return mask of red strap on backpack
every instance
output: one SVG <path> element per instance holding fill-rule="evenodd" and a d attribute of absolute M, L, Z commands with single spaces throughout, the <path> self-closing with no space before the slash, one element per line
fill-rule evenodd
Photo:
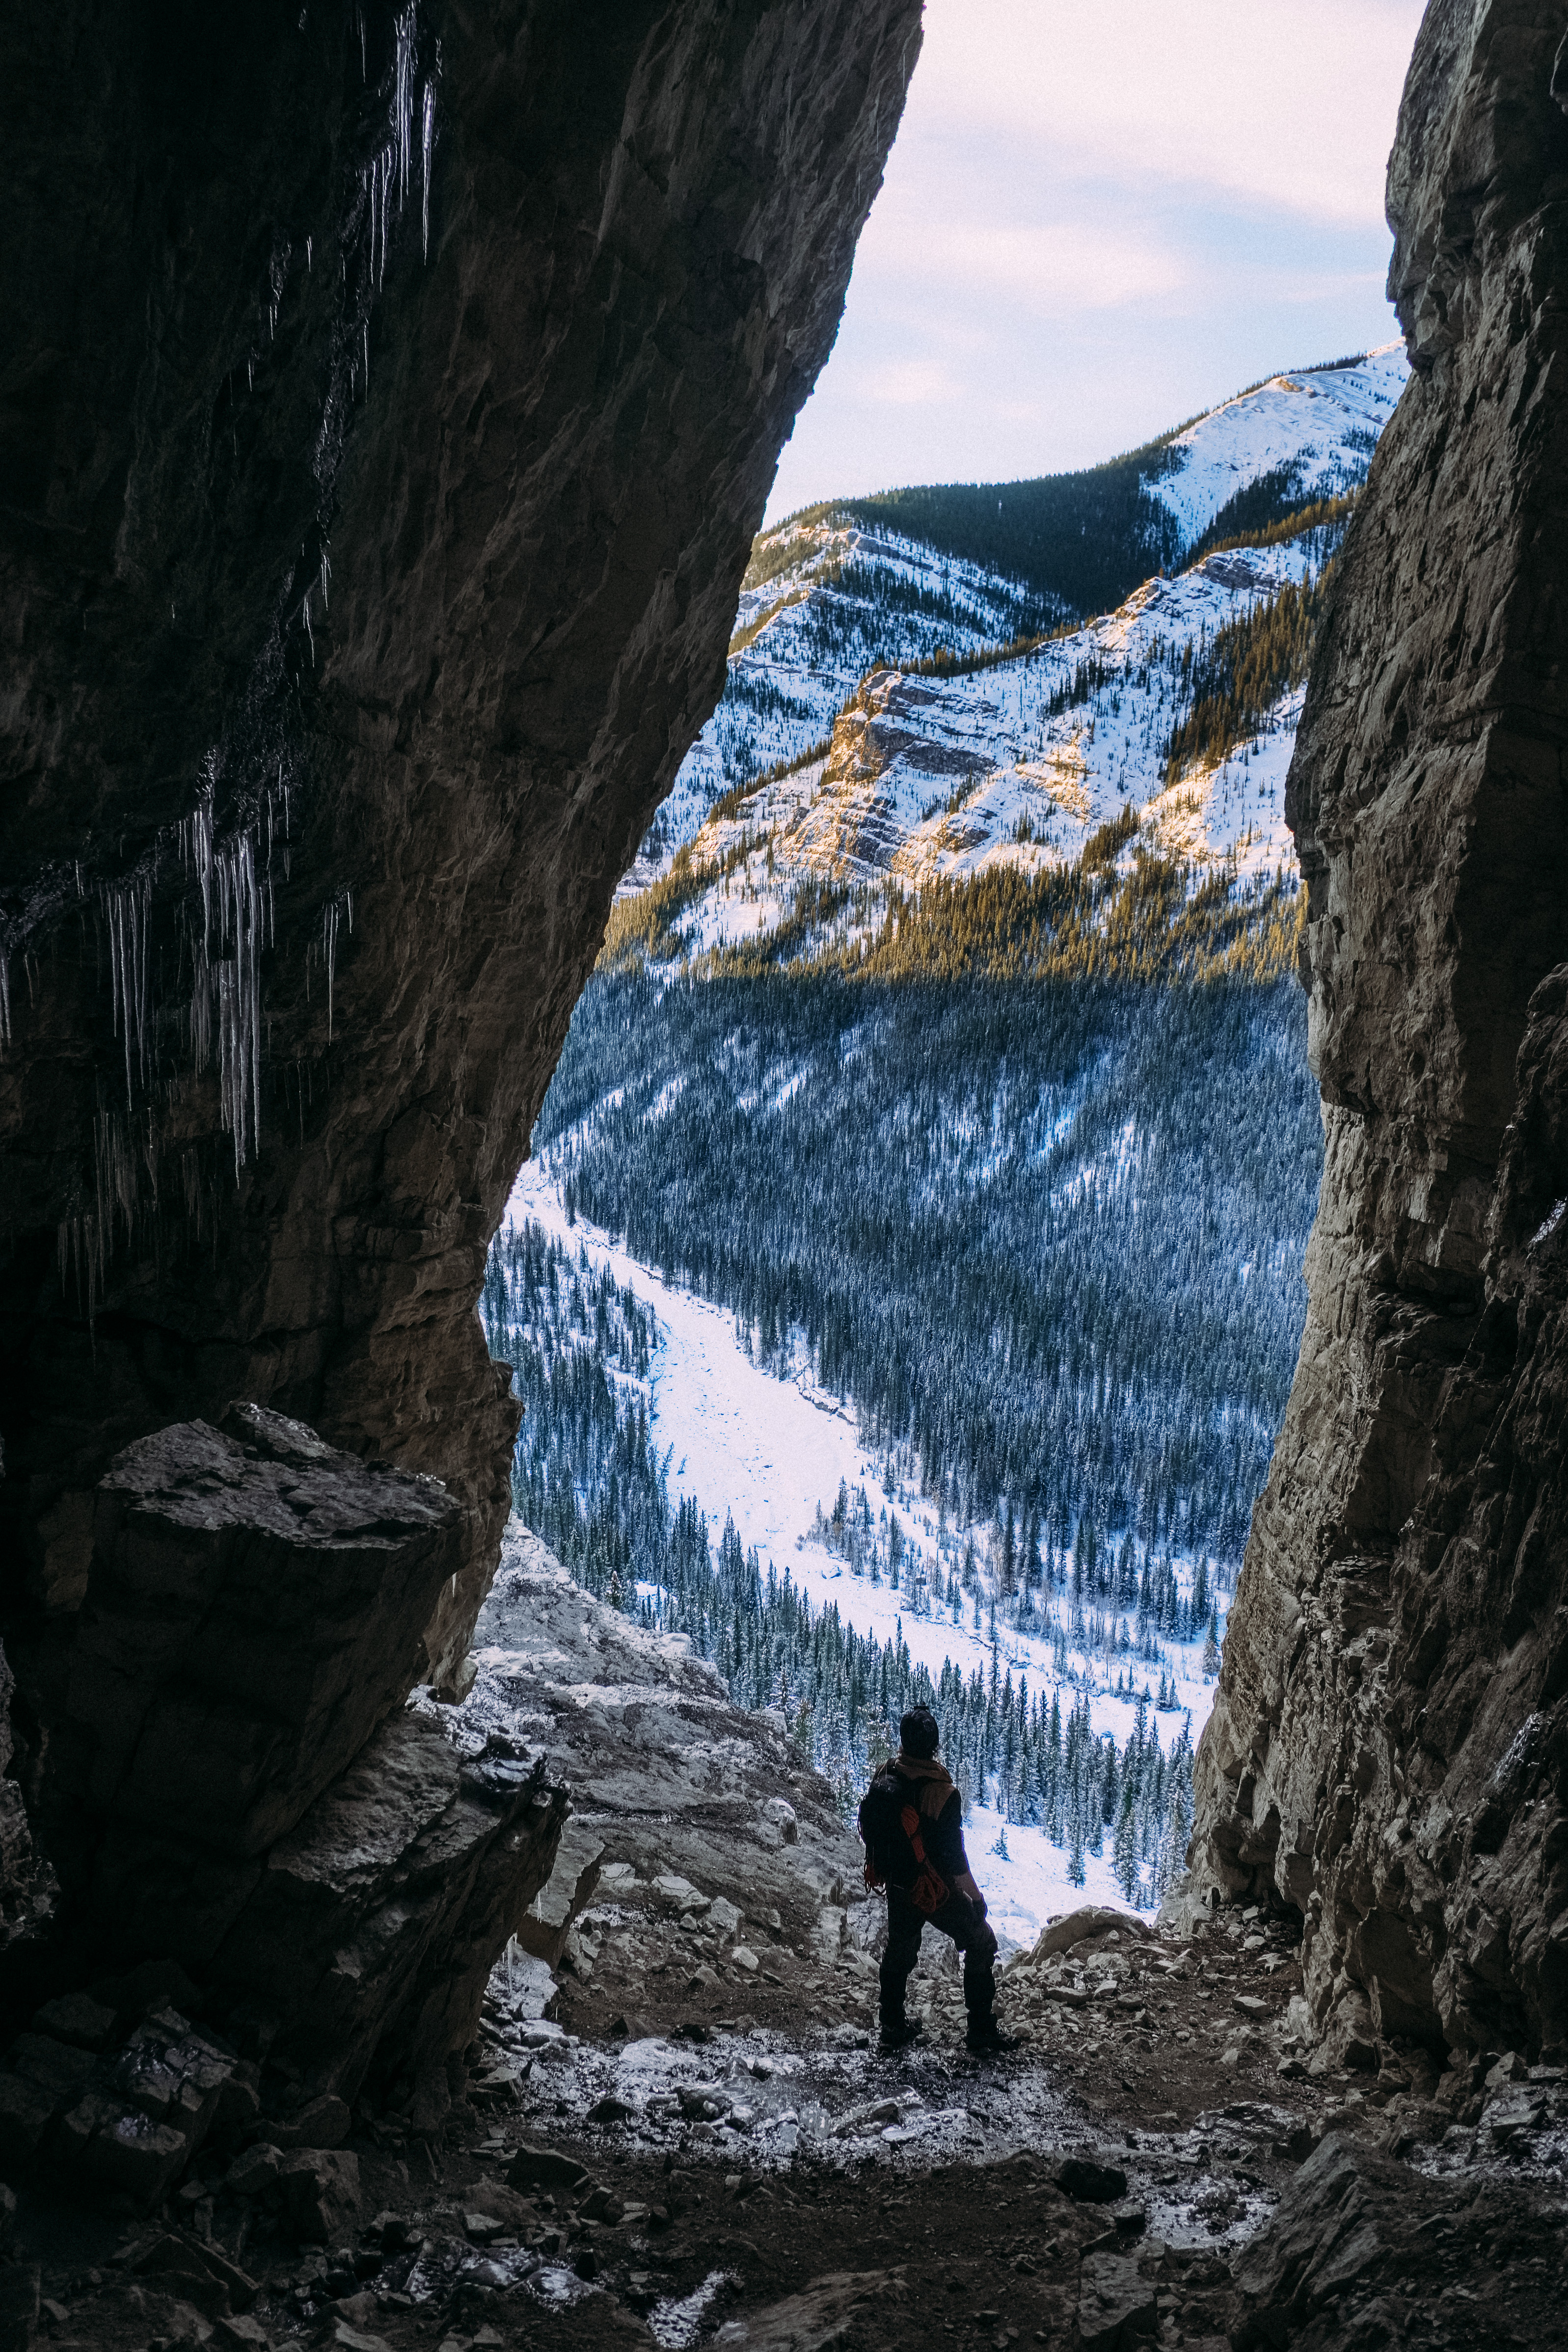
<path fill-rule="evenodd" d="M 917 1862 L 917 1876 L 908 1893 L 916 1908 L 930 1917 L 948 1901 L 950 1890 L 926 1857 L 920 1828 L 920 1812 L 915 1806 L 906 1804 L 901 1811 L 900 1822 Z"/>

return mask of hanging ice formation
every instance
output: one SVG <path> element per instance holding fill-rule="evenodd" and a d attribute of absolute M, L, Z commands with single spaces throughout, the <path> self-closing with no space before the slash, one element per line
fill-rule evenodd
<path fill-rule="evenodd" d="M 199 887 L 202 909 L 179 912 L 191 970 L 186 1044 L 196 1074 L 216 1065 L 221 1128 L 232 1139 L 237 1175 L 258 1149 L 260 1124 L 260 950 L 275 940 L 273 850 L 280 848 L 284 879 L 289 875 L 289 789 L 281 763 L 277 784 L 258 795 L 250 822 L 222 842 L 215 829 L 216 765 L 209 762 L 193 814 L 174 828 L 174 844 L 184 872 Z M 62 1287 L 72 1271 L 90 1318 L 103 1294 L 108 1261 L 121 1225 L 128 1241 L 159 1209 L 158 1077 L 151 942 L 161 847 L 156 845 L 138 874 L 97 889 L 108 942 L 114 1031 L 123 1055 L 126 1094 L 123 1110 L 100 1101 L 93 1126 L 93 1204 L 59 1222 L 58 1238 Z M 368 268 L 358 302 L 342 323 L 348 352 L 357 349 L 368 392 L 370 306 L 384 280 L 394 209 L 401 217 L 414 192 L 415 142 L 417 134 L 422 253 L 428 259 L 439 43 L 427 73 L 419 72 L 417 0 L 409 0 L 393 17 L 394 54 L 385 136 L 360 179 L 368 232 Z M 331 1035 L 339 924 L 353 929 L 353 893 L 345 889 L 326 901 L 320 940 L 327 974 L 329 1039 Z M 197 1225 L 213 1178 L 192 1146 L 179 1153 L 186 1223 Z M 289 260 L 286 245 L 271 256 L 262 303 L 268 342 L 275 341 Z M 331 567 L 323 539 L 319 571 L 297 608 L 315 664 L 311 595 L 319 583 L 322 613 L 328 606 Z M 9 943 L 0 938 L 0 1046 L 12 1037 Z M 367 15 L 361 0 L 353 16 L 368 79 Z M 172 1099 L 183 1082 L 165 1055 L 161 1083 Z M 258 351 L 253 347 L 246 359 L 247 386 L 254 394 Z M 313 268 L 313 237 L 306 237 L 306 269 Z M 323 417 L 323 450 L 328 445 L 331 407 Z M 78 896 L 87 895 L 79 867 Z"/>
<path fill-rule="evenodd" d="M 102 887 L 101 895 L 110 939 L 112 1014 L 115 1034 L 122 1039 L 128 1105 L 133 1099 L 136 1079 L 145 1087 L 148 1076 L 149 1045 L 148 944 L 152 896 L 152 874 L 146 870 L 124 882 Z"/>
<path fill-rule="evenodd" d="M 322 912 L 321 944 L 327 976 L 328 1035 L 330 1042 L 333 1033 L 332 1005 L 337 938 L 340 920 L 346 919 L 346 927 L 351 935 L 353 931 L 353 891 L 347 888 L 342 895 L 342 911 L 336 895 L 326 903 Z"/>
<path fill-rule="evenodd" d="M 272 791 L 266 797 L 268 866 L 265 894 L 257 876 L 257 833 L 247 827 L 226 844 L 215 844 L 210 788 L 180 828 L 183 856 L 195 868 L 202 894 L 203 918 L 199 949 L 193 940 L 194 982 L 191 1010 L 192 1055 L 199 1072 L 213 1056 L 215 1011 L 221 1112 L 224 1128 L 233 1135 L 237 1174 L 259 1139 L 260 951 L 269 929 L 273 904 L 269 873 L 274 816 Z"/>
<path fill-rule="evenodd" d="M 435 96 L 433 81 L 426 79 L 423 98 L 422 162 L 423 257 L 427 263 L 429 237 L 429 199 L 434 127 Z"/>
<path fill-rule="evenodd" d="M 377 291 L 384 283 L 387 257 L 391 213 L 394 201 L 400 215 L 411 193 L 416 88 L 416 9 L 413 1 L 395 16 L 394 80 L 388 142 L 373 160 L 365 177 L 368 205 L 371 279 Z M 430 184 L 435 125 L 435 73 L 426 77 L 420 99 L 421 204 L 424 257 L 428 257 Z"/>

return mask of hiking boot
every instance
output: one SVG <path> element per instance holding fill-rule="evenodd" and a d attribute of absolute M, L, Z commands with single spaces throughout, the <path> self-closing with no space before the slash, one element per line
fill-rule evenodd
<path fill-rule="evenodd" d="M 924 2031 L 922 2025 L 903 2016 L 883 2020 L 880 2026 L 879 2047 L 880 2055 L 891 2055 L 917 2041 Z"/>
<path fill-rule="evenodd" d="M 1016 2037 L 1005 2034 L 993 2016 L 971 2020 L 966 2035 L 966 2049 L 976 2057 L 999 2056 L 1018 2047 Z"/>

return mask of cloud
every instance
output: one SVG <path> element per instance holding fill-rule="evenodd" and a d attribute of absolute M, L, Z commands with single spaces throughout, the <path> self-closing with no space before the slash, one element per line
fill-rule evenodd
<path fill-rule="evenodd" d="M 871 274 L 896 273 L 919 286 L 950 285 L 1046 312 L 1068 306 L 1082 313 L 1169 296 L 1181 290 L 1192 275 L 1188 257 L 1162 239 L 1143 237 L 1103 219 L 998 220 L 973 214 L 932 221 L 922 205 L 896 198 L 887 210 L 875 212 L 863 238 L 862 252 Z"/>
<path fill-rule="evenodd" d="M 1406 64 L 1422 12 L 1419 0 L 927 0 L 925 41 L 905 121 L 916 145 L 929 133 L 973 139 L 1021 133 L 1055 158 L 1057 168 L 1226 192 L 1330 221 L 1381 219 L 1384 174 Z"/>

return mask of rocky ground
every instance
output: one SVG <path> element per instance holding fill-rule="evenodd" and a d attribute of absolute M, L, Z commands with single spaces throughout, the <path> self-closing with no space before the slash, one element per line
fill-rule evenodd
<path fill-rule="evenodd" d="M 37 2341 L 136 2352 L 184 2343 L 342 2345 L 347 2352 L 489 2352 L 490 2347 L 891 2347 L 936 2343 L 1218 2346 L 1543 2345 L 1560 2339 L 1568 2086 L 1506 2053 L 1441 2074 L 1425 2052 L 1369 2043 L 1332 2070 L 1305 2045 L 1296 1927 L 1249 1910 L 1153 1926 L 1093 1909 L 1072 1915 L 1005 1965 L 1000 2011 L 1017 2047 L 989 2065 L 967 2057 L 953 1957 L 928 1948 L 911 1990 L 925 2039 L 891 2062 L 873 2043 L 879 1907 L 855 1883 L 856 1846 L 770 1717 L 742 1715 L 679 1642 L 651 1640 L 575 1589 L 533 1539 L 513 1534 L 480 1633 L 462 1735 L 480 1746 L 499 1730 L 546 1746 L 577 1807 L 552 1881 L 491 1981 L 479 2037 L 452 2073 L 445 2111 L 358 2103 L 335 2149 L 226 2142 L 156 2211 L 63 2200 L 42 2173 L 14 2180 L 17 2206 L 0 2276 L 0 2352 Z"/>

